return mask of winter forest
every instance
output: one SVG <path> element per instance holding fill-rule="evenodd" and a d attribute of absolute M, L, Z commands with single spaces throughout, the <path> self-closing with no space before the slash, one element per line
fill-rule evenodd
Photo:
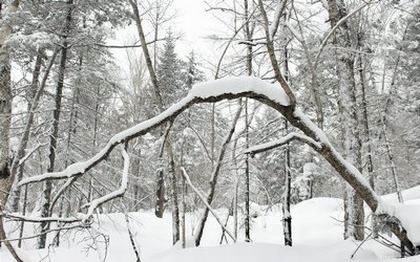
<path fill-rule="evenodd" d="M 137 262 L 260 262 L 420 261 L 420 0 L 30 0 L 0 0 L 0 262 L 130 261 Z"/>

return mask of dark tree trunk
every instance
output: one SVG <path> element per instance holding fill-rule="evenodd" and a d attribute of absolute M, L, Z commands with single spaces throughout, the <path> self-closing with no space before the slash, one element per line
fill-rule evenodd
<path fill-rule="evenodd" d="M 55 168 L 56 153 L 59 128 L 59 124 L 61 111 L 62 95 L 64 83 L 64 78 L 66 66 L 67 58 L 67 51 L 68 46 L 67 37 L 69 33 L 71 25 L 72 19 L 73 4 L 73 0 L 67 0 L 68 9 L 64 26 L 63 37 L 63 44 L 61 50 L 61 54 L 58 75 L 58 80 L 56 88 L 55 103 L 55 108 L 53 114 L 53 124 L 52 133 L 50 137 L 49 160 L 49 164 L 47 170 L 49 172 L 53 172 Z M 52 181 L 48 179 L 45 183 L 44 188 L 42 195 L 43 199 L 43 203 L 41 211 L 41 216 L 46 217 L 50 216 L 51 193 L 52 191 Z M 44 233 L 40 235 L 38 242 L 38 248 L 45 248 L 47 235 L 48 234 Z M 44 221 L 41 225 L 41 233 L 49 229 L 49 223 Z"/>

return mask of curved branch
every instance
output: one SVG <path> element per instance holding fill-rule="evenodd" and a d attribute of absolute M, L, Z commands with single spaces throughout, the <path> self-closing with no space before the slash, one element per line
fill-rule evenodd
<path fill-rule="evenodd" d="M 292 141 L 296 140 L 304 143 L 309 145 L 313 147 L 321 148 L 321 144 L 317 142 L 313 139 L 305 135 L 297 133 L 291 133 L 277 140 L 272 141 L 251 147 L 247 149 L 244 153 L 253 156 L 256 154 L 270 150 L 274 148 L 282 146 Z"/>
<path fill-rule="evenodd" d="M 50 205 L 49 212 L 51 214 L 55 205 L 61 196 L 67 188 L 71 186 L 74 182 L 75 180 L 76 182 L 77 177 L 71 177 L 73 178 L 69 178 L 62 186 L 55 195 Z"/>
<path fill-rule="evenodd" d="M 82 162 L 78 162 L 68 166 L 65 170 L 58 172 L 47 173 L 23 179 L 17 186 L 21 186 L 31 183 L 44 181 L 48 179 L 60 179 L 69 178 L 82 175 L 103 161 L 117 145 L 122 144 L 147 133 L 151 130 L 169 121 L 173 121 L 177 116 L 195 103 L 211 102 L 215 102 L 227 99 L 233 99 L 241 97 L 247 97 L 259 100 L 268 105 L 275 106 L 276 108 L 287 107 L 289 103 L 287 96 L 281 88 L 274 84 L 270 84 L 260 79 L 253 77 L 230 77 L 195 85 L 191 90 L 187 97 L 186 97 L 160 114 L 150 119 L 140 123 L 132 127 L 117 134 L 111 138 L 103 149 L 94 156 L 86 161 Z"/>
<path fill-rule="evenodd" d="M 277 58 L 275 52 L 275 50 L 269 27 L 268 17 L 262 0 L 258 0 L 258 6 L 259 4 L 261 14 L 263 18 L 263 24 L 265 33 L 266 41 L 267 41 L 266 45 L 270 60 L 276 81 L 280 84 L 283 90 L 285 91 L 289 98 L 291 107 L 294 108 L 296 104 L 296 97 L 290 86 L 286 80 L 281 72 Z"/>
<path fill-rule="evenodd" d="M 123 146 L 122 153 L 122 154 L 124 161 L 123 173 L 120 188 L 108 194 L 94 200 L 89 203 L 85 204 L 82 208 L 89 207 L 87 212 L 83 217 L 83 221 L 85 221 L 89 220 L 93 213 L 96 208 L 104 203 L 105 203 L 111 200 L 124 195 L 128 187 L 128 176 L 130 163 L 130 159 L 128 154 L 125 148 Z"/>

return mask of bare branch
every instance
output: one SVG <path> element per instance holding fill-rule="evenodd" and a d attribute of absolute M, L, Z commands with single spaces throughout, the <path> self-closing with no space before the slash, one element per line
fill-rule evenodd
<path fill-rule="evenodd" d="M 278 61 L 275 52 L 275 50 L 269 27 L 269 23 L 266 11 L 262 0 L 258 0 L 258 4 L 260 8 L 260 11 L 263 17 L 264 25 L 264 29 L 267 43 L 266 44 L 267 49 L 274 73 L 276 81 L 279 83 L 288 96 L 290 100 L 290 104 L 292 108 L 295 107 L 296 103 L 296 98 L 290 86 L 284 77 L 280 70 Z"/>
<path fill-rule="evenodd" d="M 1 215 L 12 220 L 16 220 L 29 222 L 36 223 L 52 222 L 63 223 L 71 223 L 80 222 L 81 220 L 80 218 L 54 217 L 35 217 L 13 214 L 4 213 Z"/>
<path fill-rule="evenodd" d="M 216 220 L 223 229 L 228 234 L 231 239 L 235 241 L 236 240 L 234 236 L 224 225 L 222 221 L 215 212 L 205 198 L 200 192 L 192 183 L 184 167 L 181 167 L 182 172 L 181 173 L 185 179 L 188 184 L 191 188 L 197 195 L 200 199 L 214 216 Z"/>
<path fill-rule="evenodd" d="M 290 133 L 280 139 L 265 143 L 248 148 L 244 153 L 253 155 L 270 150 L 284 145 L 292 141 L 296 140 L 304 143 L 309 145 L 313 147 L 321 148 L 321 144 L 317 142 L 311 138 L 305 135 L 297 133 Z"/>
<path fill-rule="evenodd" d="M 140 44 L 136 44 L 140 41 L 136 41 L 134 44 L 130 45 L 109 45 L 98 43 L 94 43 L 95 46 L 106 48 L 112 48 L 110 49 L 116 48 L 114 49 L 123 48 L 138 48 L 143 46 Z M 146 45 L 152 44 L 156 42 L 166 40 L 166 38 L 161 38 L 163 39 L 158 39 L 146 42 Z"/>
<path fill-rule="evenodd" d="M 277 2 L 276 10 L 274 16 L 274 21 L 271 25 L 269 29 L 270 35 L 272 40 L 274 38 L 277 31 L 280 23 L 280 19 L 283 15 L 288 2 L 288 0 L 283 0 L 281 4 L 280 5 L 280 0 L 278 4 Z"/>

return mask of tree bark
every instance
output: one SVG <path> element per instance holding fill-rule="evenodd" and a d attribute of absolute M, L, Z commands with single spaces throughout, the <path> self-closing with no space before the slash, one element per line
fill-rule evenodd
<path fill-rule="evenodd" d="M 361 142 L 359 130 L 359 120 L 357 108 L 355 79 L 354 70 L 354 58 L 352 54 L 344 52 L 345 53 L 336 53 L 336 60 L 337 65 L 336 69 L 339 77 L 339 102 L 341 109 L 340 115 L 342 122 L 342 130 L 343 144 L 346 160 L 353 164 L 360 172 L 362 168 L 361 153 Z M 364 240 L 364 214 L 363 201 L 352 188 L 346 185 L 344 200 L 345 202 L 345 223 L 344 238 L 352 237 L 357 240 Z M 346 7 L 342 0 L 329 0 L 329 17 L 332 29 L 337 23 L 337 22 L 347 15 Z M 339 46 L 347 49 L 351 47 L 350 28 L 345 20 L 339 27 L 334 36 L 334 43 Z"/>
<path fill-rule="evenodd" d="M 285 161 L 284 165 L 285 173 L 284 171 L 285 178 L 285 182 L 283 199 L 282 206 L 283 218 L 283 222 L 284 244 L 287 246 L 292 246 L 292 219 L 290 209 L 291 203 L 290 205 L 291 199 L 291 171 L 290 173 L 291 163 L 290 146 L 288 142 L 285 149 Z M 285 80 L 289 82 L 290 81 L 289 58 L 289 54 L 287 44 L 284 48 L 284 70 Z M 285 127 L 286 135 L 288 132 L 288 123 L 285 119 Z M 318 120 L 319 123 L 319 117 Z"/>
<path fill-rule="evenodd" d="M 249 160 L 249 156 L 250 155 L 246 154 L 245 159 L 245 219 L 244 223 L 245 233 L 245 242 L 251 242 L 250 229 L 250 183 Z M 252 34 L 250 29 L 249 20 L 249 15 L 248 0 L 244 0 L 245 24 L 244 28 L 245 30 L 245 34 L 247 41 L 252 41 Z M 252 54 L 253 50 L 252 45 L 247 45 L 246 62 L 247 75 L 251 76 L 253 74 L 252 63 L 253 58 Z M 249 99 L 245 98 L 245 144 L 246 150 L 249 146 L 249 130 L 248 100 Z"/>
<path fill-rule="evenodd" d="M 63 38 L 59 68 L 58 75 L 58 80 L 56 88 L 55 103 L 55 108 L 53 114 L 53 127 L 52 133 L 50 137 L 49 160 L 49 164 L 47 170 L 49 172 L 53 172 L 55 168 L 56 153 L 59 128 L 59 124 L 61 111 L 62 95 L 64 83 L 64 77 L 66 68 L 68 45 L 67 38 L 69 34 L 72 20 L 73 0 L 67 0 L 67 12 L 65 20 L 63 34 Z M 46 217 L 50 216 L 50 210 L 52 186 L 52 181 L 48 179 L 45 183 L 44 189 L 42 195 L 43 199 L 43 203 L 41 211 L 41 216 Z M 45 232 L 45 234 L 41 234 L 38 240 L 38 248 L 45 248 L 47 235 Z M 49 230 L 49 222 L 42 222 L 41 225 L 41 232 Z"/>
<path fill-rule="evenodd" d="M 12 33 L 12 27 L 0 19 L 2 23 L 0 30 L 0 240 L 5 240 L 7 237 L 4 228 L 2 212 L 4 212 L 14 178 L 10 171 L 9 162 L 9 149 L 10 139 L 9 135 L 11 124 L 12 103 L 11 78 L 10 53 L 10 49 L 6 44 L 7 41 Z M 20 4 L 19 0 L 13 0 L 7 7 L 5 14 L 8 15 L 13 15 L 17 10 Z M 6 246 L 16 261 L 20 262 L 22 261 L 9 241 L 4 241 Z M 4 4 L 0 2 L 0 9 L 3 9 Z"/>

